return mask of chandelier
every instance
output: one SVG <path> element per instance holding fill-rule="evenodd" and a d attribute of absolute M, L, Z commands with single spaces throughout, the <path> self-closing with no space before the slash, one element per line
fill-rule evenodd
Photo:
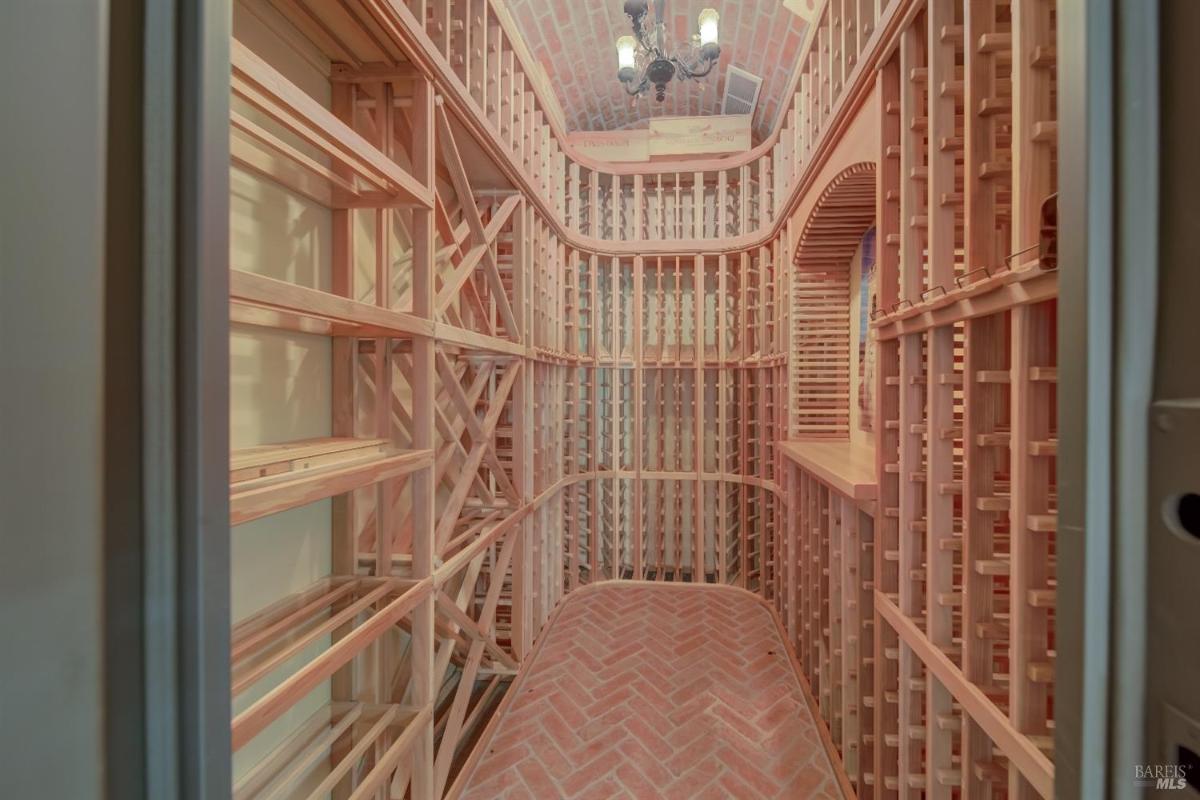
<path fill-rule="evenodd" d="M 653 35 L 646 31 L 644 24 L 648 9 L 648 0 L 626 0 L 623 11 L 631 20 L 634 36 L 621 36 L 616 42 L 618 58 L 618 76 L 629 96 L 640 96 L 653 85 L 658 102 L 665 100 L 666 85 L 674 78 L 681 80 L 703 78 L 711 72 L 720 55 L 720 47 L 718 43 L 718 12 L 711 8 L 705 8 L 698 16 L 699 33 L 669 54 L 667 50 L 665 27 L 665 0 L 655 0 L 655 15 Z"/>

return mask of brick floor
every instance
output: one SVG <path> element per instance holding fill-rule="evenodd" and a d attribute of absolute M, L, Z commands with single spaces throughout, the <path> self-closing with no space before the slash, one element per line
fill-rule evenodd
<path fill-rule="evenodd" d="M 771 616 L 755 598 L 741 591 L 683 586 L 608 584 L 572 594 L 551 628 L 466 787 L 462 800 L 594 798 L 840 798 L 837 782 Z"/>

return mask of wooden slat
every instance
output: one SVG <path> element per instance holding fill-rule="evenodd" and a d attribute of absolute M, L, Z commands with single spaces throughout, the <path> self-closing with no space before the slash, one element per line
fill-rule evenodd
<path fill-rule="evenodd" d="M 432 451 L 378 452 L 363 456 L 358 450 L 345 450 L 345 439 L 332 439 L 330 444 L 336 453 L 350 456 L 343 460 L 331 455 L 327 458 L 312 456 L 302 462 L 287 462 L 290 470 L 232 483 L 230 491 L 230 525 L 237 525 L 382 481 L 403 476 L 432 463 Z M 260 459 L 271 458 L 262 447 L 254 450 Z"/>

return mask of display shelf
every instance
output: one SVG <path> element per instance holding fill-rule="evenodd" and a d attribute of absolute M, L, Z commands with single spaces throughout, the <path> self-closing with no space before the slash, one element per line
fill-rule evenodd
<path fill-rule="evenodd" d="M 359 776 L 352 798 L 367 798 L 388 780 L 398 760 L 408 753 L 417 735 L 431 719 L 431 709 L 417 710 L 402 705 L 379 705 L 357 702 L 337 702 L 323 706 L 235 783 L 233 789 L 233 800 L 263 800 L 294 797 L 321 800 L 354 772 Z"/>
<path fill-rule="evenodd" d="M 853 445 L 847 441 L 818 441 L 789 440 L 777 442 L 777 447 L 788 459 L 838 492 L 857 502 L 874 500 L 877 495 L 877 485 L 875 477 L 875 451 L 871 446 Z"/>
<path fill-rule="evenodd" d="M 397 450 L 382 439 L 359 439 L 347 437 L 328 437 L 317 439 L 253 447 L 231 453 L 230 490 L 230 524 L 237 525 L 382 481 L 401 477 L 432 463 L 432 451 Z"/>
<path fill-rule="evenodd" d="M 231 638 L 231 664 L 233 693 L 235 698 L 313 647 L 321 651 L 234 717 L 232 724 L 232 744 L 235 752 L 296 703 L 400 621 L 434 590 L 431 576 L 419 581 L 380 578 L 343 578 L 335 577 L 286 599 L 235 626 Z"/>
<path fill-rule="evenodd" d="M 433 207 L 432 192 L 330 111 L 285 78 L 245 45 L 235 39 L 231 44 L 232 79 L 231 88 L 235 99 L 247 104 L 245 109 L 235 103 L 230 112 L 234 135 L 231 141 L 231 158 L 241 166 L 279 182 L 304 195 L 331 208 L 373 208 L 399 206 Z M 271 127 L 259 123 L 257 116 L 265 117 Z"/>
<path fill-rule="evenodd" d="M 403 338 L 434 335 L 435 324 L 412 314 L 357 301 L 331 293 L 232 268 L 230 275 L 230 322 L 324 336 Z"/>

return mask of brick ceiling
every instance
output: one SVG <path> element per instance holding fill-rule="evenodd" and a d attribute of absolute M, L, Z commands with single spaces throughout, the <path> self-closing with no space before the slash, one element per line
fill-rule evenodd
<path fill-rule="evenodd" d="M 542 63 L 559 96 L 568 130 L 607 130 L 644 126 L 651 116 L 699 115 L 720 113 L 726 67 L 732 64 L 764 79 L 752 125 L 756 142 L 771 133 L 800 48 L 806 23 L 777 0 L 666 0 L 668 51 L 697 31 L 696 19 L 701 9 L 710 6 L 719 11 L 722 55 L 715 72 L 701 81 L 673 82 L 662 104 L 647 94 L 635 102 L 627 96 L 616 76 L 615 38 L 630 32 L 629 22 L 622 10 L 624 0 L 509 0 L 507 4 L 533 56 Z"/>

